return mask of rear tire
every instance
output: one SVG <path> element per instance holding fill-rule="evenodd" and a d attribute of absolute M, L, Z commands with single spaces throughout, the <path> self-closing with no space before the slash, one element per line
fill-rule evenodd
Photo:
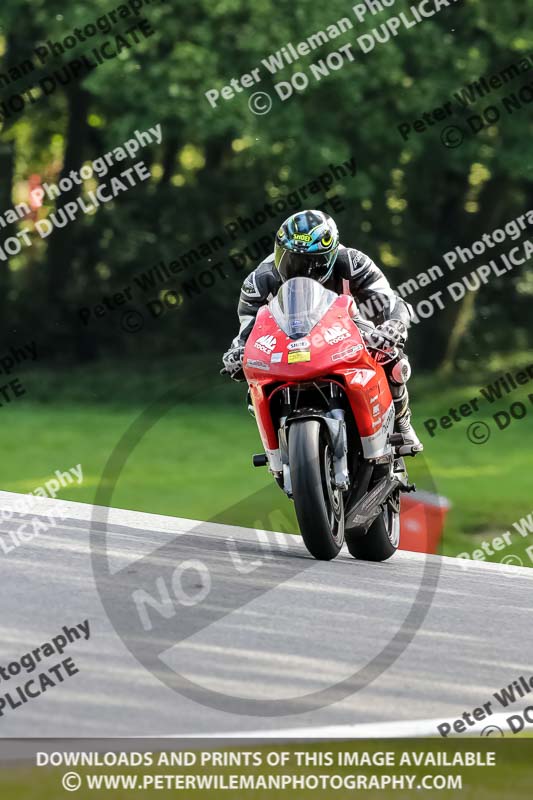
<path fill-rule="evenodd" d="M 372 524 L 365 536 L 357 536 L 351 535 L 349 530 L 346 531 L 346 541 L 348 549 L 352 556 L 360 560 L 379 562 L 389 559 L 398 550 L 400 529 L 399 497 L 393 496 L 386 504 L 384 509 L 380 515 Z"/>
<path fill-rule="evenodd" d="M 342 492 L 332 485 L 333 467 L 331 447 L 329 437 L 318 420 L 308 419 L 294 422 L 290 426 L 288 439 L 290 471 L 294 504 L 302 537 L 309 552 L 318 560 L 330 560 L 336 557 L 341 549 L 344 541 L 344 509 Z"/>

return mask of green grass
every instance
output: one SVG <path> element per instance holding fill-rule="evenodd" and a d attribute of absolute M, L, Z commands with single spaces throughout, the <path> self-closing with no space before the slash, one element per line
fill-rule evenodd
<path fill-rule="evenodd" d="M 244 403 L 244 387 L 222 382 L 208 361 L 193 396 L 186 381 L 176 381 L 169 367 L 145 369 L 133 374 L 103 365 L 92 371 L 38 372 L 22 376 L 28 394 L 18 402 L 2 407 L 4 457 L 0 462 L 0 486 L 7 491 L 28 492 L 43 484 L 58 469 L 63 471 L 80 462 L 84 473 L 83 484 L 61 490 L 60 498 L 92 503 L 108 459 L 140 414 L 170 388 L 174 400 L 164 413 L 156 407 L 151 414 L 149 428 L 137 446 L 126 445 L 131 451 L 120 475 L 108 477 L 109 501 L 113 506 L 198 519 L 220 521 L 245 526 L 297 530 L 291 505 L 264 469 L 252 469 L 250 455 L 262 449 L 254 420 L 248 415 Z M 529 445 L 533 432 L 533 406 L 527 399 L 528 385 L 493 407 L 482 401 L 479 413 L 430 438 L 422 422 L 430 417 L 439 417 L 473 397 L 488 379 L 478 379 L 463 387 L 447 387 L 426 379 L 415 382 L 411 388 L 416 425 L 426 444 L 425 456 L 410 462 L 411 476 L 421 488 L 432 489 L 447 497 L 451 502 L 442 552 L 453 555 L 473 549 L 482 538 L 512 529 L 512 523 L 533 511 L 530 489 L 533 457 Z M 518 399 L 528 404 L 529 416 L 499 433 L 490 415 Z M 481 419 L 493 428 L 489 443 L 477 446 L 469 442 L 465 433 L 470 422 Z M 516 534 L 513 538 L 524 547 L 524 541 Z"/>
<path fill-rule="evenodd" d="M 215 415 L 211 407 L 180 406 L 157 421 L 138 446 L 134 448 L 120 475 L 115 475 L 116 487 L 111 499 L 114 506 L 199 519 L 210 519 L 223 513 L 248 495 L 258 493 L 271 485 L 265 470 L 251 470 L 250 452 L 261 450 L 255 425 L 243 409 L 222 408 Z M 12 455 L 0 465 L 0 482 L 5 491 L 27 492 L 44 483 L 58 469 L 64 470 L 78 463 L 82 465 L 84 476 L 83 484 L 60 490 L 60 498 L 92 503 L 105 466 L 113 450 L 140 412 L 133 408 L 124 410 L 64 405 L 48 408 L 36 405 L 25 407 L 20 403 L 9 410 L 12 424 L 3 432 L 4 447 Z M 277 489 L 273 496 L 284 499 Z"/>

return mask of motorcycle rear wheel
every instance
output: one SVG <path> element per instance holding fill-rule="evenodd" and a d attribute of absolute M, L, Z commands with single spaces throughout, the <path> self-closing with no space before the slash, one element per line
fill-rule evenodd
<path fill-rule="evenodd" d="M 344 508 L 342 492 L 334 486 L 333 479 L 334 475 L 331 445 L 326 431 L 319 421 L 314 419 L 305 419 L 291 423 L 288 439 L 290 471 L 294 504 L 302 537 L 309 552 L 318 560 L 331 560 L 337 556 L 344 542 Z"/>

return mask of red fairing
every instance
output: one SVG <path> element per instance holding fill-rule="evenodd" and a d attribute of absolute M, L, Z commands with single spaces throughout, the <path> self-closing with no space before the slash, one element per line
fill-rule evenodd
<path fill-rule="evenodd" d="M 267 306 L 260 309 L 253 329 L 246 345 L 244 357 L 244 372 L 249 385 L 258 425 L 265 451 L 278 449 L 277 433 L 273 425 L 269 405 L 269 397 L 276 387 L 285 384 L 293 385 L 324 379 L 333 379 L 343 386 L 348 397 L 361 437 L 370 437 L 381 429 L 386 412 L 390 409 L 392 398 L 386 376 L 382 368 L 369 353 L 358 329 L 349 314 L 353 306 L 352 298 L 344 295 L 338 297 L 309 335 L 297 340 L 290 339 L 277 325 Z"/>

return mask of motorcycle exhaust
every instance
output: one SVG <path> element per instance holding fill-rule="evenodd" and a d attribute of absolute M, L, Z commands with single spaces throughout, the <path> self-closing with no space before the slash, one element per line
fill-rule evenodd
<path fill-rule="evenodd" d="M 362 498 L 348 514 L 345 523 L 347 528 L 357 528 L 361 529 L 361 533 L 366 533 L 370 526 L 382 511 L 382 507 L 395 490 L 399 489 L 404 489 L 405 485 L 397 478 L 386 476 L 380 480 L 372 490 Z"/>

